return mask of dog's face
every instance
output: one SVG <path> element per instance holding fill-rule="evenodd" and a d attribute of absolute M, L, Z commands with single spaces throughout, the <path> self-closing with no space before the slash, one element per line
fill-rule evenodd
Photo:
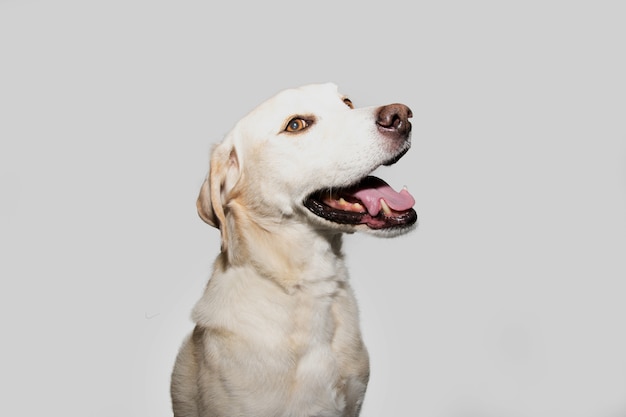
<path fill-rule="evenodd" d="M 396 235 L 410 229 L 418 218 L 413 208 L 414 200 L 406 190 L 396 192 L 381 180 L 368 175 L 379 166 L 393 164 L 410 148 L 411 113 L 407 106 L 396 104 L 380 107 L 354 108 L 350 100 L 339 93 L 334 84 L 317 84 L 283 91 L 260 105 L 237 123 L 233 129 L 212 152 L 210 174 L 202 189 L 198 202 L 199 215 L 209 224 L 219 227 L 224 224 L 230 201 L 237 200 L 258 218 L 280 220 L 286 217 L 301 216 L 303 221 L 316 228 L 342 232 L 367 231 L 383 235 Z"/>

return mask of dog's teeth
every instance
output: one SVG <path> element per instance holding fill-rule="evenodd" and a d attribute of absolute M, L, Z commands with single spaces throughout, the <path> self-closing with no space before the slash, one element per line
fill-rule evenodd
<path fill-rule="evenodd" d="M 389 207 L 385 201 L 385 200 L 381 198 L 380 201 L 381 206 L 383 211 L 386 215 L 391 215 L 392 213 L 391 209 Z"/>
<path fill-rule="evenodd" d="M 342 206 L 342 207 L 347 205 L 348 204 L 346 200 L 343 197 L 338 200 L 339 205 Z"/>
<path fill-rule="evenodd" d="M 360 212 L 364 212 L 365 210 L 363 206 L 359 203 L 353 203 L 352 206 L 353 211 Z"/>

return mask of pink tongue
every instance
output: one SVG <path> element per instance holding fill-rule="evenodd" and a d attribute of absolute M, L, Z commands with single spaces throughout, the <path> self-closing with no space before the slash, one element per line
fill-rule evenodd
<path fill-rule="evenodd" d="M 413 207 L 415 201 L 411 194 L 405 188 L 398 193 L 384 181 L 376 177 L 369 176 L 353 189 L 350 190 L 352 195 L 362 202 L 370 215 L 375 216 L 381 211 L 381 206 L 380 199 L 382 198 L 393 211 L 405 211 Z"/>

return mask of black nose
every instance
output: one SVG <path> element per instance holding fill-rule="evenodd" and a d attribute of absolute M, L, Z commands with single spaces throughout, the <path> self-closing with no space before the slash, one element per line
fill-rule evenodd
<path fill-rule="evenodd" d="M 376 122 L 379 130 L 387 136 L 393 139 L 407 139 L 411 129 L 411 124 L 408 119 L 413 116 L 412 112 L 409 107 L 403 104 L 396 103 L 380 107 L 378 110 L 377 120 Z"/>

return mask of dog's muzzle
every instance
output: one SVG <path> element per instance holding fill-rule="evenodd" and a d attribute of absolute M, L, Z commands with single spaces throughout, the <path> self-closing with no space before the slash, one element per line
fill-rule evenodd
<path fill-rule="evenodd" d="M 405 189 L 397 192 L 385 182 L 377 177 L 367 176 L 351 187 L 340 189 L 328 189 L 318 191 L 310 196 L 304 201 L 304 205 L 314 214 L 334 223 L 354 225 L 364 224 L 373 229 L 401 228 L 411 226 L 417 221 L 417 214 L 413 208 L 415 201 L 412 195 Z M 410 134 L 412 126 L 408 119 L 413 116 L 410 109 L 405 105 L 396 103 L 380 107 L 377 111 L 376 125 L 386 141 L 390 150 L 396 153 L 388 160 L 381 165 L 391 165 L 397 162 L 410 148 Z"/>

